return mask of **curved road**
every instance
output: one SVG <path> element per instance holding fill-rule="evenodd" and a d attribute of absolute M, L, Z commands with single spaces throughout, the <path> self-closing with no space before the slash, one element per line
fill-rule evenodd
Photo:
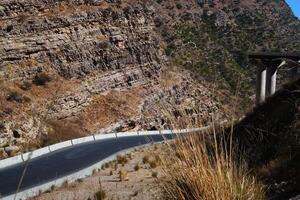
<path fill-rule="evenodd" d="M 29 164 L 20 188 L 20 191 L 25 190 L 73 173 L 90 166 L 112 155 L 124 150 L 153 142 L 160 142 L 166 139 L 171 139 L 175 137 L 172 133 L 168 135 L 164 135 L 134 136 L 114 138 L 80 144 L 55 151 L 39 157 L 32 159 Z M 25 164 L 23 163 L 1 169 L 0 170 L 0 194 L 4 197 L 12 194 L 16 192 Z"/>

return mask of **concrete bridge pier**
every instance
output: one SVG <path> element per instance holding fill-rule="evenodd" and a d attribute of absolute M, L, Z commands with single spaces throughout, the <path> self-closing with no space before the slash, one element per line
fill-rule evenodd
<path fill-rule="evenodd" d="M 277 71 L 279 66 L 277 64 L 273 63 L 268 63 L 268 66 L 266 67 L 259 68 L 257 74 L 257 89 L 256 100 L 257 104 L 262 103 L 264 102 L 266 98 L 273 95 L 276 91 L 276 87 Z"/>
<path fill-rule="evenodd" d="M 266 97 L 266 83 L 267 73 L 267 69 L 265 68 L 258 68 L 257 75 L 257 83 L 256 96 L 256 100 L 257 104 L 264 102 Z"/>
<path fill-rule="evenodd" d="M 278 67 L 276 66 L 268 66 L 267 69 L 267 78 L 266 87 L 267 93 L 267 97 L 272 96 L 274 93 L 275 95 L 276 89 L 276 83 L 277 73 Z"/>

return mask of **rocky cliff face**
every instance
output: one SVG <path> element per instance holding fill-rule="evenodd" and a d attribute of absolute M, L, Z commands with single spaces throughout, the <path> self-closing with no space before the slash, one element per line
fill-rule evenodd
<path fill-rule="evenodd" d="M 245 47 L 240 43 L 234 44 L 232 40 L 241 41 L 233 30 L 239 30 L 239 21 L 246 19 L 251 23 L 255 20 L 256 13 L 263 12 L 266 7 L 274 10 L 268 11 L 267 19 L 273 18 L 272 12 L 281 21 L 280 34 L 294 49 L 299 45 L 299 31 L 293 27 L 299 27 L 299 21 L 294 19 L 288 7 L 283 2 L 253 1 L 210 1 L 182 0 L 174 1 L 158 0 L 154 1 L 112 0 L 31 0 L 27 1 L 15 0 L 0 1 L 0 157 L 4 157 L 49 143 L 93 133 L 100 133 L 138 129 L 157 129 L 169 127 L 165 112 L 180 118 L 180 109 L 194 117 L 201 118 L 204 124 L 213 116 L 217 118 L 225 118 L 232 103 L 231 88 L 235 85 L 230 79 L 235 72 L 240 77 L 245 77 L 240 64 L 236 62 L 228 51 L 233 46 L 238 48 Z M 224 77 L 226 88 L 221 84 L 211 82 L 211 74 L 218 74 L 217 78 Z M 247 39 L 250 49 L 264 47 Z M 242 30 L 250 36 L 256 25 L 244 27 L 252 29 Z M 217 58 L 209 59 L 217 52 L 221 52 Z M 262 25 L 261 30 L 269 30 Z M 262 18 L 263 23 L 270 23 Z M 289 20 L 289 24 L 282 25 Z"/>

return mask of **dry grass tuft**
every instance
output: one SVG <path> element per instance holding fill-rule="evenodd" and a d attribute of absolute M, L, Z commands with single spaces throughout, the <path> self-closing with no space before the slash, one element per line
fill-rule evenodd
<path fill-rule="evenodd" d="M 100 189 L 101 190 L 97 191 L 95 195 L 97 200 L 102 200 L 106 199 L 107 196 L 105 191 Z"/>
<path fill-rule="evenodd" d="M 241 200 L 245 199 L 250 200 L 254 200 L 265 199 L 265 187 L 260 183 L 256 181 L 254 177 L 250 175 L 242 161 L 236 161 L 233 151 L 230 145 L 228 146 L 225 141 L 217 142 L 217 138 L 216 134 L 208 133 L 204 133 L 200 134 L 193 134 L 186 137 L 180 137 L 176 140 L 174 145 L 170 145 L 171 150 L 169 155 L 164 161 L 164 172 L 167 180 L 164 184 L 165 195 L 166 195 L 165 199 L 184 200 L 199 200 L 203 199 L 216 200 Z"/>
<path fill-rule="evenodd" d="M 127 175 L 127 172 L 124 170 L 120 170 L 119 173 L 119 178 L 120 182 L 124 181 L 128 181 L 129 179 Z"/>
<path fill-rule="evenodd" d="M 123 166 L 128 163 L 128 160 L 127 155 L 117 155 L 117 163 L 122 165 Z"/>
<path fill-rule="evenodd" d="M 136 164 L 134 167 L 135 172 L 136 171 L 139 171 L 140 167 L 139 164 Z"/>
<path fill-rule="evenodd" d="M 158 176 L 158 172 L 153 171 L 151 175 L 153 178 L 157 178 Z"/>
<path fill-rule="evenodd" d="M 99 189 L 95 194 L 96 200 L 102 200 L 106 199 L 107 196 L 105 190 L 104 192 L 102 185 L 100 177 L 99 180 Z"/>
<path fill-rule="evenodd" d="M 149 161 L 149 157 L 150 156 L 146 155 L 142 158 L 142 162 L 145 164 L 147 164 Z"/>
<path fill-rule="evenodd" d="M 158 164 L 157 164 L 156 160 L 152 160 L 149 162 L 150 168 L 156 168 Z"/>

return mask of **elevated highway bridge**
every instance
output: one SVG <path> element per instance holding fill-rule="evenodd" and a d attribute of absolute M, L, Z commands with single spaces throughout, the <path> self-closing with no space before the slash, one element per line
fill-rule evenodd
<path fill-rule="evenodd" d="M 292 68 L 291 79 L 294 80 L 299 77 L 298 72 L 298 67 L 300 67 L 300 53 L 285 53 L 263 52 L 248 52 L 247 55 L 250 60 L 260 60 L 263 65 L 257 66 L 257 77 L 256 81 L 257 85 L 256 90 L 256 103 L 258 104 L 264 102 L 266 98 L 273 95 L 276 91 L 277 71 L 284 66 L 288 66 Z"/>

